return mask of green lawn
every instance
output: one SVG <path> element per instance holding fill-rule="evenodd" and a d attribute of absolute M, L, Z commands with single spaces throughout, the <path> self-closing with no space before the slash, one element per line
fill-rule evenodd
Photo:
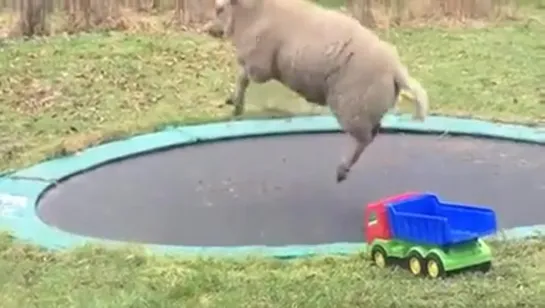
<path fill-rule="evenodd" d="M 533 242 L 494 244 L 496 258 L 494 270 L 487 274 L 466 274 L 444 281 L 415 280 L 402 270 L 377 270 L 360 256 L 316 258 L 290 261 L 282 261 L 258 258 L 243 262 L 214 259 L 189 260 L 148 256 L 138 251 L 85 248 L 75 252 L 57 253 L 40 252 L 37 248 L 13 243 L 5 236 L 0 242 L 0 307 L 5 308 L 40 307 L 305 307 L 313 308 L 350 307 L 540 307 L 545 301 L 545 239 L 537 239 Z M 225 42 L 190 34 L 135 35 L 111 33 L 107 34 L 87 34 L 71 38 L 61 37 L 25 42 L 5 42 L 0 47 L 0 171 L 25 166 L 54 155 L 66 154 L 106 140 L 157 129 L 169 124 L 215 120 L 228 117 L 232 109 L 223 106 L 223 102 L 233 83 L 235 66 L 232 51 Z M 536 124 L 545 122 L 545 27 L 534 22 L 526 26 L 513 23 L 507 26 L 479 29 L 448 29 L 391 30 L 387 38 L 396 44 L 411 72 L 429 91 L 432 113 Z M 329 112 L 324 109 L 310 106 L 277 84 L 252 86 L 249 98 L 249 114 L 254 116 Z"/>
<path fill-rule="evenodd" d="M 467 273 L 441 281 L 414 278 L 407 272 L 399 269 L 381 270 L 371 265 L 369 261 L 358 255 L 349 257 L 321 257 L 284 261 L 261 258 L 250 258 L 241 260 L 189 259 L 147 256 L 136 250 L 109 250 L 88 247 L 67 253 L 44 253 L 34 248 L 15 245 L 4 238 L 0 246 L 0 300 L 4 308 L 39 307 L 112 307 L 229 307 L 306 307 L 310 308 L 397 307 L 461 308 L 474 307 L 541 307 L 545 299 L 545 238 L 528 243 L 492 244 L 496 256 L 494 269 L 487 274 Z"/>
<path fill-rule="evenodd" d="M 28 164 L 53 154 L 70 152 L 101 140 L 157 128 L 167 124 L 200 120 L 229 116 L 230 108 L 224 108 L 223 102 L 234 81 L 235 64 L 230 46 L 224 42 L 188 34 L 136 35 L 115 33 L 111 34 L 88 34 L 72 38 L 54 38 L 38 42 L 10 43 L 0 48 L 0 82 L 3 92 L 0 96 L 0 170 Z M 487 29 L 457 30 L 420 29 L 416 30 L 390 31 L 388 39 L 395 43 L 414 76 L 426 86 L 430 95 L 432 113 L 492 119 L 513 122 L 537 123 L 545 120 L 545 57 L 545 27 L 532 26 L 528 27 L 520 26 L 499 27 Z M 312 107 L 278 84 L 252 85 L 248 99 L 250 114 L 270 113 L 273 108 L 294 113 L 328 112 L 325 108 Z M 410 106 L 403 104 L 405 111 Z"/>

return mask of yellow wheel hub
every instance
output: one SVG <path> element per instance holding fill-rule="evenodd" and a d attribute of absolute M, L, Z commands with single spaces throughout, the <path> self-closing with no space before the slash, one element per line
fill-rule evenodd
<path fill-rule="evenodd" d="M 419 260 L 415 257 L 411 257 L 409 261 L 409 267 L 411 272 L 415 275 L 419 275 L 421 272 L 421 265 Z"/>
<path fill-rule="evenodd" d="M 386 263 L 384 255 L 380 252 L 378 252 L 378 251 L 374 253 L 374 258 L 375 262 L 378 267 L 383 268 L 386 266 Z"/>
<path fill-rule="evenodd" d="M 435 260 L 430 260 L 427 265 L 427 267 L 428 275 L 433 278 L 437 278 L 438 277 L 440 273 L 439 266 Z"/>

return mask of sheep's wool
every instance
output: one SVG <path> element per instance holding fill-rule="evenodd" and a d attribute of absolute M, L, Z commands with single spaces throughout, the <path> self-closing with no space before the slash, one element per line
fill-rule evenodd
<path fill-rule="evenodd" d="M 379 38 L 375 33 L 361 25 L 358 21 L 338 11 L 325 8 L 305 0 L 217 0 L 216 5 L 218 19 L 222 25 L 224 33 L 234 44 L 240 69 L 236 90 L 229 100 L 235 107 L 235 113 L 241 113 L 244 105 L 244 94 L 249 82 L 263 83 L 272 80 L 277 80 L 313 104 L 328 105 L 344 131 L 356 140 L 356 150 L 348 161 L 339 166 L 338 172 L 347 174 L 350 168 L 358 159 L 362 151 L 375 137 L 380 126 L 380 122 L 386 112 L 394 107 L 401 90 L 407 91 L 415 103 L 415 117 L 423 120 L 427 114 L 428 98 L 425 89 L 415 80 L 410 78 L 407 69 L 401 62 L 395 47 Z"/>

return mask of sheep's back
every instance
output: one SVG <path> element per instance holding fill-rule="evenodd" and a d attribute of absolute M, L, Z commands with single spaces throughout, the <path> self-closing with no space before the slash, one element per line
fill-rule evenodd
<path fill-rule="evenodd" d="M 352 32 L 356 30 L 355 24 L 349 19 L 334 12 L 310 6 L 306 10 L 282 7 L 270 18 L 274 18 L 274 30 L 279 42 L 277 56 L 278 79 L 293 90 L 312 101 L 320 100 L 324 102 L 327 90 L 327 78 L 348 60 L 350 44 L 352 37 Z"/>

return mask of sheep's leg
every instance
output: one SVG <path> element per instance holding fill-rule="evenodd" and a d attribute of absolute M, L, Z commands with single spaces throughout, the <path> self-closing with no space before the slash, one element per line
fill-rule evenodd
<path fill-rule="evenodd" d="M 226 104 L 230 105 L 234 105 L 234 109 L 233 114 L 235 116 L 239 116 L 244 112 L 245 96 L 246 91 L 249 85 L 250 80 L 248 75 L 245 69 L 242 67 L 240 67 L 236 82 L 235 90 L 226 101 Z"/>
<path fill-rule="evenodd" d="M 245 103 L 245 97 L 246 91 L 249 85 L 250 81 L 260 84 L 267 82 L 272 79 L 269 68 L 256 65 L 249 65 L 247 64 L 243 66 L 240 66 L 239 71 L 237 78 L 235 90 L 231 95 L 226 101 L 226 104 L 230 105 L 234 105 L 234 110 L 233 115 L 237 116 L 241 115 L 244 111 Z"/>
<path fill-rule="evenodd" d="M 347 177 L 351 169 L 357 162 L 365 149 L 374 139 L 378 133 L 380 129 L 380 123 L 376 125 L 370 130 L 368 129 L 357 129 L 353 131 L 348 131 L 348 133 L 354 140 L 356 144 L 351 156 L 349 160 L 342 163 L 338 166 L 337 171 L 337 183 L 344 181 Z"/>

